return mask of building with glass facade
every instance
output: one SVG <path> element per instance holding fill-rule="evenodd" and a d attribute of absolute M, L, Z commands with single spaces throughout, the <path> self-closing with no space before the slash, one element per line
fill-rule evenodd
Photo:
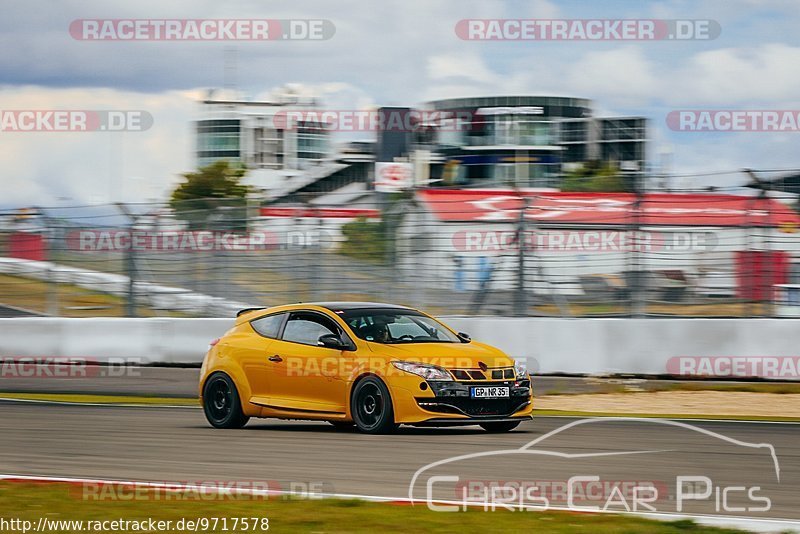
<path fill-rule="evenodd" d="M 315 117 L 320 121 L 322 106 L 312 97 L 301 97 L 295 94 L 279 94 L 272 102 L 208 98 L 201 103 L 201 115 L 196 121 L 196 165 L 201 166 L 223 159 L 248 167 L 247 182 L 270 198 L 326 193 L 355 182 L 372 184 L 374 161 L 417 161 L 423 153 L 426 169 L 424 181 L 431 186 L 559 188 L 566 173 L 587 162 L 612 162 L 625 176 L 643 176 L 646 169 L 647 121 L 642 117 L 594 117 L 590 99 L 543 96 L 496 96 L 439 100 L 416 107 L 390 107 L 377 109 L 383 126 L 376 128 L 367 159 L 346 152 L 334 155 L 332 137 L 336 127 L 309 119 Z M 412 125 L 391 126 L 390 117 L 416 117 Z"/>
<path fill-rule="evenodd" d="M 195 122 L 196 144 L 195 157 L 198 168 L 223 159 L 242 164 L 250 169 L 287 170 L 304 170 L 330 158 L 329 133 L 322 125 L 303 122 L 290 124 L 285 120 L 275 120 L 276 115 L 281 113 L 284 118 L 291 111 L 317 108 L 318 104 L 313 98 L 284 97 L 273 102 L 263 102 L 240 100 L 216 100 L 208 99 L 201 102 L 201 116 Z"/>
<path fill-rule="evenodd" d="M 558 187 L 564 172 L 586 161 L 613 161 L 623 172 L 636 174 L 645 172 L 647 129 L 646 118 L 640 117 L 594 118 L 590 100 L 577 98 L 541 96 L 492 96 L 431 101 L 422 108 L 438 119 L 428 130 L 416 136 L 416 144 L 443 156 L 441 169 L 432 169 L 431 176 L 448 185 L 479 186 Z"/>

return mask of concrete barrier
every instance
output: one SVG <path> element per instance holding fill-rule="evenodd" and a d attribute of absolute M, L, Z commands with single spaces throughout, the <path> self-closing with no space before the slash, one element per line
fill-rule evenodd
<path fill-rule="evenodd" d="M 588 319 L 536 318 L 451 318 L 446 321 L 455 329 L 469 333 L 473 338 L 498 346 L 511 355 L 528 359 L 543 373 L 603 374 L 667 374 L 669 362 L 679 358 L 726 358 L 731 359 L 754 358 L 795 358 L 795 365 L 800 358 L 800 320 L 788 319 L 686 319 L 682 318 L 634 319 L 604 318 Z M 783 379 L 800 380 L 789 371 Z"/>
<path fill-rule="evenodd" d="M 495 345 L 514 357 L 527 359 L 531 370 L 538 373 L 605 374 L 635 374 L 658 375 L 676 371 L 676 359 L 721 359 L 734 360 L 771 358 L 792 366 L 800 363 L 800 319 L 614 319 L 508 318 L 444 318 L 452 328 L 469 333 L 473 339 Z M 144 363 L 195 364 L 201 362 L 211 340 L 220 336 L 233 325 L 233 319 L 117 318 L 12 318 L 0 320 L 0 357 L 68 357 L 100 360 L 133 359 Z M 790 366 L 786 372 L 772 378 L 798 380 Z"/>
<path fill-rule="evenodd" d="M 126 318 L 36 318 L 32 321 L 27 321 L 23 318 L 0 319 L 0 358 L 33 357 L 83 358 L 103 362 L 125 360 L 136 361 L 146 364 L 197 364 L 201 362 L 211 340 L 224 334 L 233 324 L 233 319 L 191 319 L 157 318 L 130 319 Z"/>

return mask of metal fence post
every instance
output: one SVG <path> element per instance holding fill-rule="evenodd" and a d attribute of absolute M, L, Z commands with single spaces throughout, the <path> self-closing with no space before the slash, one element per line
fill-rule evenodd
<path fill-rule="evenodd" d="M 135 248 L 131 240 L 130 246 L 128 246 L 125 255 L 125 269 L 128 280 L 126 311 L 126 317 L 137 317 L 136 302 L 136 283 L 135 252 Z M 135 229 L 136 217 L 123 203 L 118 202 L 114 205 L 128 218 L 128 223 L 127 228 L 129 233 L 129 237 L 132 238 Z"/>
<path fill-rule="evenodd" d="M 528 315 L 528 309 L 526 290 L 525 263 L 525 242 L 526 222 L 525 215 L 529 206 L 529 198 L 523 198 L 521 207 L 518 218 L 516 237 L 517 253 L 517 289 L 514 301 L 514 314 L 521 317 Z"/>
<path fill-rule="evenodd" d="M 644 201 L 644 194 L 642 190 L 640 181 L 638 176 L 634 176 L 634 200 L 631 211 L 632 217 L 633 246 L 631 250 L 631 257 L 632 261 L 631 270 L 629 277 L 630 283 L 629 293 L 630 303 L 630 316 L 636 318 L 644 317 L 646 310 L 646 285 L 645 272 L 641 267 L 641 234 L 642 230 L 641 217 L 641 212 Z"/>

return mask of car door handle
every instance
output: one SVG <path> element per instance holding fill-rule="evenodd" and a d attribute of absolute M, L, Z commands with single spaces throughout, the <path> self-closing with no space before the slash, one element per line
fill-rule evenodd
<path fill-rule="evenodd" d="M 281 357 L 278 355 L 273 355 L 273 356 L 268 357 L 269 361 L 275 362 L 279 362 L 283 361 L 282 357 Z"/>

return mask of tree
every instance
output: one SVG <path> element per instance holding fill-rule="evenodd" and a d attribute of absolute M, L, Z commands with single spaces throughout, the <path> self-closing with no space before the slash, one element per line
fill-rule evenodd
<path fill-rule="evenodd" d="M 210 164 L 195 171 L 182 174 L 185 180 L 171 193 L 170 207 L 193 228 L 216 224 L 222 229 L 237 229 L 246 227 L 246 197 L 251 189 L 240 182 L 246 173 L 246 168 L 239 165 L 231 166 L 228 161 L 222 160 Z"/>
<path fill-rule="evenodd" d="M 345 238 L 339 249 L 341 253 L 356 258 L 377 263 L 383 263 L 391 265 L 395 259 L 396 231 L 413 202 L 414 194 L 413 189 L 385 194 L 381 194 L 381 221 L 371 221 L 364 217 L 360 217 L 342 226 L 342 233 Z"/>
<path fill-rule="evenodd" d="M 584 163 L 577 169 L 567 172 L 562 183 L 561 190 L 567 192 L 626 192 L 631 191 L 631 185 L 625 177 L 619 174 L 617 167 L 611 162 L 588 161 Z"/>
<path fill-rule="evenodd" d="M 342 234 L 346 239 L 341 245 L 341 253 L 355 258 L 378 263 L 383 261 L 387 252 L 386 226 L 383 221 L 372 222 L 363 217 L 342 225 Z"/>

